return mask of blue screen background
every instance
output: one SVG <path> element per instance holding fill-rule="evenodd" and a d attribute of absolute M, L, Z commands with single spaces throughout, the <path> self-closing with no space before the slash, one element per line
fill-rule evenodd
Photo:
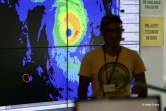
<path fill-rule="evenodd" d="M 86 53 L 103 44 L 103 41 L 100 35 L 99 29 L 100 25 L 101 18 L 107 13 L 111 13 L 119 15 L 119 4 L 118 0 L 112 0 L 105 2 L 101 0 L 42 0 L 0 0 L 0 11 L 1 16 L 0 20 L 1 26 L 0 26 L 2 33 L 0 34 L 1 38 L 0 44 L 1 62 L 2 69 L 0 70 L 1 74 L 1 82 L 0 87 L 3 89 L 1 97 L 4 99 L 4 103 L 0 105 L 16 104 L 20 104 L 36 102 L 54 101 L 69 100 L 73 100 L 77 99 L 77 90 L 79 82 L 78 74 L 81 62 L 83 57 Z M 90 97 L 92 95 L 91 84 L 88 89 L 88 96 Z"/>

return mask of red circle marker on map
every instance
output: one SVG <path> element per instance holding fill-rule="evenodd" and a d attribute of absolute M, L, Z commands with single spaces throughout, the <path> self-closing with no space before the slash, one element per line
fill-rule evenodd
<path fill-rule="evenodd" d="M 30 78 L 29 74 L 23 74 L 22 78 L 24 82 L 29 83 L 30 82 Z"/>

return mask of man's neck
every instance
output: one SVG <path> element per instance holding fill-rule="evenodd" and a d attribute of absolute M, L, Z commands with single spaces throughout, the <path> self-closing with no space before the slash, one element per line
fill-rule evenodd
<path fill-rule="evenodd" d="M 111 47 L 111 46 L 104 45 L 103 47 L 106 54 L 107 53 L 109 55 L 113 56 L 117 56 L 118 52 L 119 54 L 120 49 L 120 45 L 115 47 Z"/>

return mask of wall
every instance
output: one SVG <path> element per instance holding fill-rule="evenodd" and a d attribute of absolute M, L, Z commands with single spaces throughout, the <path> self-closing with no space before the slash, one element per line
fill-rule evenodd
<path fill-rule="evenodd" d="M 147 69 L 146 75 L 147 83 L 153 85 L 160 87 L 163 87 L 163 56 L 164 48 L 162 47 L 141 47 L 141 56 L 144 62 Z M 161 95 L 163 108 L 164 107 L 166 107 L 166 101 L 164 101 L 164 95 L 161 93 L 160 92 L 149 89 L 148 90 L 148 94 L 151 95 L 159 95 L 157 94 Z"/>
<path fill-rule="evenodd" d="M 146 75 L 147 83 L 153 85 L 160 87 L 163 87 L 164 82 L 163 79 L 165 76 L 165 84 L 166 82 L 166 45 L 162 46 L 164 47 L 140 47 L 140 53 L 143 60 L 147 69 Z M 166 94 L 156 91 L 149 89 L 148 90 L 148 94 L 151 95 L 159 95 L 157 94 L 161 95 L 162 101 L 162 107 L 166 107 Z M 164 16 L 166 19 L 166 7 L 164 7 Z M 165 22 L 164 27 L 166 27 L 166 20 L 163 22 Z M 162 0 L 165 2 L 162 4 L 166 4 L 166 0 Z M 166 37 L 166 31 L 164 32 L 165 36 L 163 37 Z M 164 41 L 164 44 L 166 44 L 166 38 Z"/>

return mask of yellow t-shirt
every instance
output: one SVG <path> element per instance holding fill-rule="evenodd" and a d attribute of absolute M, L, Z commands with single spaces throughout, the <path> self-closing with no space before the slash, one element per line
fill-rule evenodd
<path fill-rule="evenodd" d="M 117 58 L 117 56 L 115 56 L 113 57 L 105 53 L 106 59 L 106 65 L 108 62 L 107 69 L 100 70 L 105 64 L 104 53 L 102 47 L 97 48 L 94 50 L 87 53 L 84 57 L 81 64 L 79 75 L 88 77 L 92 79 L 92 93 L 93 91 L 92 97 L 94 98 L 113 97 L 123 97 L 130 96 L 131 94 L 131 84 L 126 84 L 119 79 L 117 78 L 121 75 L 123 75 L 130 78 L 131 81 L 132 79 L 134 74 L 136 74 L 147 71 L 142 60 L 138 53 L 135 51 L 122 46 L 121 47 L 121 51 L 120 51 L 118 60 L 115 68 L 114 73 L 111 74 Z M 108 84 L 107 80 L 111 80 L 109 84 L 114 84 L 115 86 L 116 91 L 105 94 L 102 90 L 103 90 L 103 85 L 107 85 Z M 99 78 L 103 83 L 104 84 L 100 85 Z M 99 75 L 99 70 L 100 72 L 100 78 Z"/>

